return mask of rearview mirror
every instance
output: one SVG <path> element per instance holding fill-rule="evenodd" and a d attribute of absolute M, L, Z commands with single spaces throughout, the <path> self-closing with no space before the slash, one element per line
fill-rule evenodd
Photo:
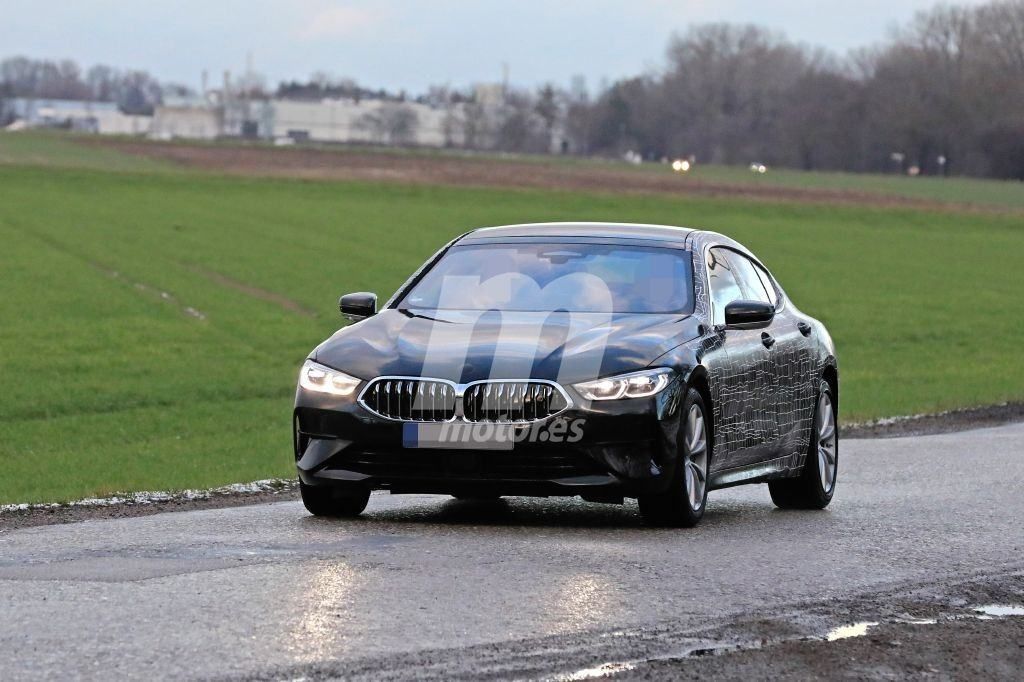
<path fill-rule="evenodd" d="M 364 292 L 346 294 L 339 299 L 339 308 L 342 316 L 351 321 L 357 322 L 376 314 L 377 298 L 376 293 Z"/>
<path fill-rule="evenodd" d="M 746 329 L 764 326 L 770 323 L 774 319 L 775 310 L 772 304 L 765 302 L 750 300 L 738 300 L 727 304 L 725 311 L 725 318 L 726 326 L 730 328 Z"/>

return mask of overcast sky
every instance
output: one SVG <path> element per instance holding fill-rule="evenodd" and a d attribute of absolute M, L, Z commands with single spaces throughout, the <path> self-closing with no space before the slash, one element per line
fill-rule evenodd
<path fill-rule="evenodd" d="M 0 0 L 0 58 L 17 54 L 41 58 L 71 58 L 83 63 L 147 69 L 158 78 L 198 86 L 203 68 L 218 82 L 225 68 L 240 74 L 251 52 L 255 67 L 274 84 L 282 78 L 302 78 L 317 70 L 354 78 L 363 85 L 420 92 L 434 82 L 458 86 L 501 79 L 502 63 L 508 64 L 512 83 L 531 86 L 548 80 L 567 85 L 573 74 L 583 74 L 592 88 L 603 79 L 633 75 L 660 65 L 669 36 L 693 23 L 720 21 L 760 24 L 785 33 L 792 39 L 841 51 L 882 40 L 892 27 L 909 19 L 917 10 L 935 5 L 932 0 L 527 0 Z M 962 0 L 961 4 L 980 4 L 981 0 Z"/>

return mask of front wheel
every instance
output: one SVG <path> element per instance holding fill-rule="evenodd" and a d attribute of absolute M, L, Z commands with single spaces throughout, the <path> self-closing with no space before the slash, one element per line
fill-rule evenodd
<path fill-rule="evenodd" d="M 823 509 L 831 502 L 835 489 L 838 470 L 838 439 L 837 420 L 831 388 L 827 382 L 821 381 L 812 424 L 809 447 L 803 470 L 798 477 L 768 482 L 772 499 L 776 506 L 785 509 Z"/>
<path fill-rule="evenodd" d="M 641 514 L 646 523 L 656 526 L 692 527 L 698 524 L 705 511 L 708 489 L 707 482 L 710 457 L 709 418 L 702 397 L 698 391 L 690 388 L 683 405 L 683 424 L 680 430 L 681 443 L 672 483 L 666 492 L 654 495 L 641 496 L 638 501 Z"/>
<path fill-rule="evenodd" d="M 338 485 L 310 486 L 300 481 L 299 487 L 303 504 L 308 511 L 315 516 L 322 517 L 355 517 L 363 512 L 368 503 L 370 491 L 367 487 L 351 483 Z"/>

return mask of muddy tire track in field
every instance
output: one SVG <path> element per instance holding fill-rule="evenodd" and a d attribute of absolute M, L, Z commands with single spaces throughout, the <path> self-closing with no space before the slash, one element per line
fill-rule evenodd
<path fill-rule="evenodd" d="M 105 276 L 123 283 L 129 286 L 135 291 L 147 298 L 171 305 L 175 307 L 186 316 L 202 322 L 207 319 L 207 314 L 200 310 L 181 301 L 173 294 L 160 288 L 128 277 L 119 271 L 105 264 L 81 254 L 71 248 L 64 243 L 48 235 L 34 231 L 20 230 L 25 234 L 42 242 L 51 248 L 61 253 L 84 263 Z"/>
<path fill-rule="evenodd" d="M 180 262 L 180 266 L 204 278 L 217 285 L 237 292 L 258 300 L 272 304 L 286 311 L 310 318 L 317 318 L 317 312 L 286 296 L 233 278 L 221 273 L 194 263 Z"/>

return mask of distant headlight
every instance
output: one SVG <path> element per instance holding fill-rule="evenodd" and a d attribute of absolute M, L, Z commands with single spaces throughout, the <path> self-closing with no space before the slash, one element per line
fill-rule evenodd
<path fill-rule="evenodd" d="M 586 382 L 572 385 L 583 397 L 589 400 L 608 400 L 649 397 L 655 395 L 668 386 L 674 374 L 673 370 L 666 368 L 658 368 Z"/>
<path fill-rule="evenodd" d="M 308 390 L 342 396 L 347 396 L 352 394 L 362 381 L 338 371 L 319 364 L 307 359 L 300 372 L 299 385 Z"/>

